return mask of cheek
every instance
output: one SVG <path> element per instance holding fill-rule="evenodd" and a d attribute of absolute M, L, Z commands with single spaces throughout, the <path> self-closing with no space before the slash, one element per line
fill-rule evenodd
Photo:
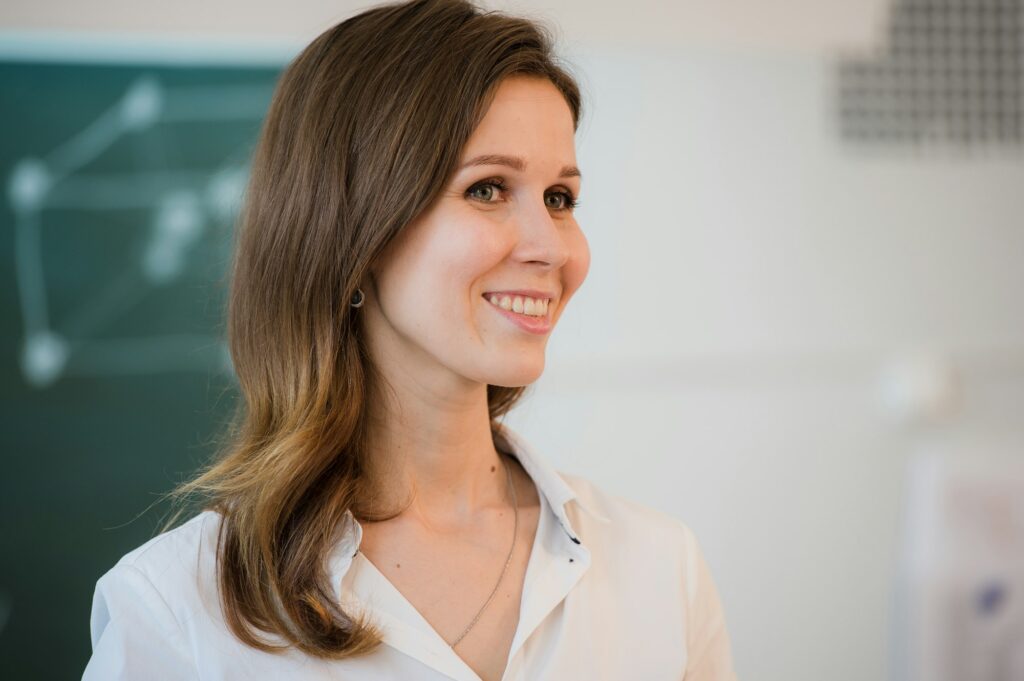
<path fill-rule="evenodd" d="M 509 250 L 509 245 L 498 230 L 488 230 L 475 226 L 467 229 L 458 230 L 449 236 L 444 246 L 446 262 L 450 268 L 468 278 L 476 278 L 494 269 L 503 259 Z"/>
<path fill-rule="evenodd" d="M 452 218 L 433 224 L 407 243 L 393 269 L 399 279 L 405 296 L 421 299 L 425 291 L 436 292 L 432 298 L 441 308 L 433 312 L 448 317 L 459 307 L 453 301 L 478 293 L 472 289 L 474 283 L 501 262 L 508 248 L 497 230 L 487 230 L 478 225 Z"/>
<path fill-rule="evenodd" d="M 590 254 L 589 245 L 583 232 L 577 228 L 569 244 L 570 256 L 563 269 L 563 286 L 566 292 L 575 292 L 582 284 L 588 274 L 590 263 Z"/>

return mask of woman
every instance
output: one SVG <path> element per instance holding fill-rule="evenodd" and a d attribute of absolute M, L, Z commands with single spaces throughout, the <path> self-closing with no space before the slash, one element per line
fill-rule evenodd
<path fill-rule="evenodd" d="M 556 62 L 544 27 L 455 0 L 420 0 L 374 8 L 325 31 L 292 62 L 279 81 L 253 162 L 231 281 L 228 335 L 243 400 L 229 446 L 214 465 L 178 492 L 204 495 L 210 502 L 200 515 L 129 553 L 97 583 L 92 619 L 93 654 L 85 679 L 732 679 L 729 642 L 717 592 L 694 536 L 681 521 L 599 490 L 584 479 L 561 474 L 499 420 L 542 373 L 549 334 L 588 272 L 590 251 L 572 212 L 582 184 L 573 146 L 581 109 L 578 85 Z"/>

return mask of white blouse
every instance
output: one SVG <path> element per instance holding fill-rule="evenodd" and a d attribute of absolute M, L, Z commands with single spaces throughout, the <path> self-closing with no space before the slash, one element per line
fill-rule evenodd
<path fill-rule="evenodd" d="M 729 638 L 717 590 L 694 534 L 683 522 L 664 513 L 602 491 L 587 480 L 558 472 L 506 425 L 499 434 L 506 446 L 500 448 L 516 457 L 537 486 L 541 505 L 539 523 L 525 576 L 518 624 L 502 681 L 574 680 L 715 681 L 734 680 Z M 358 607 L 368 610 L 382 630 L 385 644 L 366 656 L 339 661 L 321 660 L 293 650 L 272 654 L 246 646 L 231 633 L 221 612 L 215 568 L 218 513 L 207 511 L 129 552 L 97 582 L 91 614 L 92 656 L 84 672 L 84 681 L 111 681 L 120 679 L 207 680 L 287 679 L 352 681 L 367 680 L 480 681 L 477 675 L 375 566 L 358 552 L 363 530 L 350 513 L 327 566 L 340 603 L 349 612 Z"/>

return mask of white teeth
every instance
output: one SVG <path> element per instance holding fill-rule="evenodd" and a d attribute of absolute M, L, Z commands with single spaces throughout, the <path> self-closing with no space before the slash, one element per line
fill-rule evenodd
<path fill-rule="evenodd" d="M 515 296 L 491 294 L 487 299 L 494 305 L 503 309 L 531 316 L 540 316 L 542 317 L 547 315 L 549 299 L 537 299 L 521 296 Z"/>

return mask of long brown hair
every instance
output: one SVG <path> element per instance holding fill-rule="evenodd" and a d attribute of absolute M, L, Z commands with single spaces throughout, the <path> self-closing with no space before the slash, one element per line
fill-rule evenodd
<path fill-rule="evenodd" d="M 198 496 L 221 515 L 217 557 L 219 587 L 226 620 L 234 634 L 250 646 L 273 652 L 291 646 L 317 657 L 338 659 L 369 653 L 381 643 L 381 633 L 365 619 L 343 612 L 327 579 L 325 561 L 348 511 L 358 520 L 378 520 L 393 516 L 368 513 L 367 406 L 381 388 L 380 373 L 371 361 L 358 310 L 348 305 L 359 283 L 385 247 L 439 195 L 456 170 L 464 145 L 486 112 L 500 80 L 515 73 L 546 78 L 562 91 L 578 130 L 582 100 L 577 83 L 552 52 L 553 37 L 543 24 L 479 8 L 463 0 L 417 0 L 378 6 L 342 22 L 320 35 L 289 64 L 279 80 L 252 160 L 251 175 L 239 220 L 227 313 L 227 338 L 242 398 L 215 461 L 172 493 L 178 502 Z M 492 432 L 525 389 L 489 385 L 487 392 Z M 261 632 L 284 639 L 284 646 L 267 639 Z"/>

